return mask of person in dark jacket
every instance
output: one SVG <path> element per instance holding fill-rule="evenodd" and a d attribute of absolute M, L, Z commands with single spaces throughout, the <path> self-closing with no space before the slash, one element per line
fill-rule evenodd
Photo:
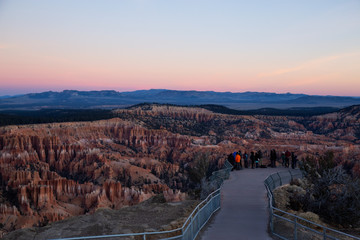
<path fill-rule="evenodd" d="M 246 151 L 243 155 L 244 163 L 244 167 L 247 168 L 248 168 L 248 155 Z"/>
<path fill-rule="evenodd" d="M 235 167 L 235 158 L 234 158 L 232 153 L 228 155 L 228 160 L 230 164 L 234 167 Z M 233 167 L 232 171 L 234 169 Z"/>
<path fill-rule="evenodd" d="M 276 163 L 277 157 L 276 150 L 274 149 L 272 149 L 270 153 L 271 166 L 272 168 L 276 167 Z"/>
<path fill-rule="evenodd" d="M 282 166 L 285 166 L 286 161 L 285 152 L 282 152 L 281 155 L 282 162 Z"/>
<path fill-rule="evenodd" d="M 250 158 L 251 162 L 252 169 L 254 169 L 255 161 L 255 156 L 254 152 L 251 152 Z"/>
<path fill-rule="evenodd" d="M 292 169 L 295 169 L 296 168 L 297 158 L 297 157 L 294 153 L 293 151 L 291 154 L 291 158 L 292 162 L 291 163 Z"/>

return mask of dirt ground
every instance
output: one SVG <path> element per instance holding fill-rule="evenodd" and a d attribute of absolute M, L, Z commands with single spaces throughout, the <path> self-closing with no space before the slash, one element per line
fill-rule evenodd
<path fill-rule="evenodd" d="M 137 205 L 123 208 L 119 210 L 103 209 L 97 210 L 94 214 L 75 217 L 61 221 L 52 223 L 44 227 L 37 227 L 17 230 L 6 235 L 2 239 L 11 240 L 9 239 L 26 240 L 32 239 L 36 240 L 87 236 L 120 234 L 125 233 L 146 232 L 159 231 L 180 228 L 186 219 L 199 202 L 194 200 L 190 200 L 174 203 L 166 203 L 159 197 L 155 197 Z M 138 239 L 136 238 L 126 238 L 129 239 Z"/>

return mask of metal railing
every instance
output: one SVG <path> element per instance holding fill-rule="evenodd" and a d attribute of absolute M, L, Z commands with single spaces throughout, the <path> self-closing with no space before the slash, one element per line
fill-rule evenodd
<path fill-rule="evenodd" d="M 295 215 L 274 207 L 275 203 L 273 192 L 274 189 L 282 185 L 290 183 L 293 179 L 298 178 L 302 178 L 303 176 L 300 170 L 293 171 L 289 170 L 272 174 L 267 178 L 265 179 L 264 183 L 267 190 L 269 202 L 270 222 L 270 230 L 273 235 L 285 240 L 292 239 L 296 240 L 299 239 L 321 239 L 325 240 L 329 239 L 333 240 L 342 239 L 355 239 L 360 240 L 360 238 L 334 229 L 329 228 Z"/>
<path fill-rule="evenodd" d="M 73 240 L 96 239 L 132 239 L 155 240 L 155 239 L 168 240 L 172 239 L 177 240 L 191 240 L 195 239 L 200 231 L 206 224 L 215 212 L 220 209 L 220 199 L 221 187 L 224 180 L 229 178 L 231 169 L 234 167 L 226 160 L 222 169 L 213 172 L 209 179 L 209 181 L 216 185 L 216 190 L 209 194 L 206 199 L 199 203 L 193 211 L 189 216 L 181 228 L 179 228 L 167 231 L 152 232 L 134 233 L 125 234 L 105 235 L 93 236 L 75 237 L 56 239 L 53 240 Z"/>

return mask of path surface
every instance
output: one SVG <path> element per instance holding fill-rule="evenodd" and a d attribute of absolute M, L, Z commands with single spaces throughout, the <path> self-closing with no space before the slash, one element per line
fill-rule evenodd
<path fill-rule="evenodd" d="M 230 179 L 225 181 L 221 193 L 221 209 L 209 223 L 204 232 L 200 235 L 198 239 L 205 240 L 217 240 L 221 239 L 232 240 L 245 240 L 249 239 L 254 240 L 261 240 L 272 239 L 268 233 L 268 206 L 265 186 L 264 185 L 264 180 L 272 173 L 283 171 L 288 171 L 288 169 L 277 167 L 279 168 L 253 169 L 245 169 L 238 171 L 232 171 L 230 175 Z"/>

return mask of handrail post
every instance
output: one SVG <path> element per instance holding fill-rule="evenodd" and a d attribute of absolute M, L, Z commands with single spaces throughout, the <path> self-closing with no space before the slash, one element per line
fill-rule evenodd
<path fill-rule="evenodd" d="M 294 223 L 294 240 L 297 240 L 297 218 L 295 218 Z"/>
<path fill-rule="evenodd" d="M 191 222 L 191 228 L 190 226 L 191 230 L 191 236 L 194 236 L 195 232 L 194 231 L 195 225 L 194 227 L 195 221 L 194 223 L 194 218 L 192 215 L 191 220 L 190 224 Z"/>
<path fill-rule="evenodd" d="M 272 175 L 270 175 L 272 182 L 273 187 L 272 185 L 272 190 L 276 188 L 274 179 L 273 179 Z"/>
<path fill-rule="evenodd" d="M 326 240 L 327 239 L 326 228 L 324 228 L 323 235 L 323 240 Z"/>
<path fill-rule="evenodd" d="M 271 233 L 274 233 L 274 229 L 273 216 L 273 208 L 274 207 L 270 206 L 270 227 Z"/>
<path fill-rule="evenodd" d="M 280 186 L 282 186 L 282 179 L 278 171 L 277 174 L 279 177 L 280 182 Z"/>
<path fill-rule="evenodd" d="M 291 182 L 293 180 L 293 176 L 291 170 L 288 170 L 290 174 L 291 178 Z"/>
<path fill-rule="evenodd" d="M 146 233 L 144 233 L 143 238 L 143 240 L 146 240 Z"/>

